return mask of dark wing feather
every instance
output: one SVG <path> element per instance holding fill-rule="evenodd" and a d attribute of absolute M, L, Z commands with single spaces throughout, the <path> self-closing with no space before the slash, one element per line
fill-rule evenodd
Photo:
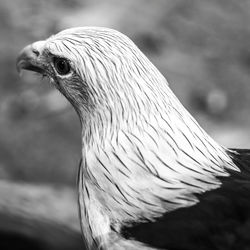
<path fill-rule="evenodd" d="M 197 195 L 200 202 L 191 207 L 183 208 L 177 210 L 166 214 L 152 222 L 136 224 L 122 228 L 122 233 L 124 237 L 134 239 L 160 249 L 179 250 L 192 250 L 196 249 L 203 250 L 228 250 L 232 249 L 239 250 L 250 249 L 250 150 L 233 150 L 228 152 L 228 153 L 236 165 L 240 168 L 241 172 L 230 171 L 230 177 L 225 177 L 221 178 L 222 184 L 220 188 Z"/>

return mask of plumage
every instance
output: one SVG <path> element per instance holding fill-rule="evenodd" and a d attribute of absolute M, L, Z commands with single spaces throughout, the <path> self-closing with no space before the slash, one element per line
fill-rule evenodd
<path fill-rule="evenodd" d="M 95 27 L 83 27 L 65 30 L 43 41 L 36 42 L 24 48 L 19 55 L 17 62 L 18 69 L 26 69 L 35 71 L 47 76 L 56 87 L 72 104 L 79 116 L 82 127 L 82 158 L 79 169 L 78 183 L 80 216 L 83 234 L 88 248 L 94 249 L 250 249 L 250 236 L 246 233 L 250 226 L 250 176 L 249 171 L 250 153 L 246 150 L 229 150 L 217 144 L 198 124 L 195 120 L 181 104 L 170 89 L 166 80 L 162 75 L 129 38 L 115 30 Z"/>

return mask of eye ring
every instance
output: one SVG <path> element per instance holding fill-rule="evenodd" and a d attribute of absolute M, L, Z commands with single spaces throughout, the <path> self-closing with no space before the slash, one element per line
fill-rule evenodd
<path fill-rule="evenodd" d="M 69 63 L 67 59 L 58 57 L 55 57 L 53 61 L 54 67 L 58 74 L 62 75 L 66 75 L 70 72 L 71 68 Z"/>

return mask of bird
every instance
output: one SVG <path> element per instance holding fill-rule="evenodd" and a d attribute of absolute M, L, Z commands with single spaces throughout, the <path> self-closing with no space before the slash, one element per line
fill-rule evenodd
<path fill-rule="evenodd" d="M 79 118 L 81 126 L 82 153 L 78 175 L 78 192 L 79 216 L 82 232 L 87 249 L 112 249 L 116 250 L 129 249 L 134 250 L 139 249 L 198 250 L 250 249 L 250 150 L 244 149 L 227 148 L 219 144 L 206 133 L 173 93 L 166 79 L 129 37 L 116 30 L 103 27 L 74 27 L 62 31 L 44 40 L 35 42 L 23 48 L 17 58 L 17 71 L 30 70 L 47 77 L 50 81 L 68 100 L 74 108 Z"/>

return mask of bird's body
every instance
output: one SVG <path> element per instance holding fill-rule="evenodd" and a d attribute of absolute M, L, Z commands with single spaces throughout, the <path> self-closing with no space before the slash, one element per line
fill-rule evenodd
<path fill-rule="evenodd" d="M 250 153 L 246 151 L 229 150 L 217 144 L 198 124 L 180 103 L 170 89 L 166 80 L 130 39 L 118 32 L 111 29 L 87 27 L 66 30 L 44 41 L 37 42 L 24 49 L 18 59 L 18 67 L 36 71 L 49 77 L 55 85 L 69 100 L 79 115 L 82 126 L 82 158 L 78 177 L 80 214 L 82 230 L 89 249 L 235 249 L 242 244 L 250 248 L 250 236 L 244 231 L 250 228 Z"/>

